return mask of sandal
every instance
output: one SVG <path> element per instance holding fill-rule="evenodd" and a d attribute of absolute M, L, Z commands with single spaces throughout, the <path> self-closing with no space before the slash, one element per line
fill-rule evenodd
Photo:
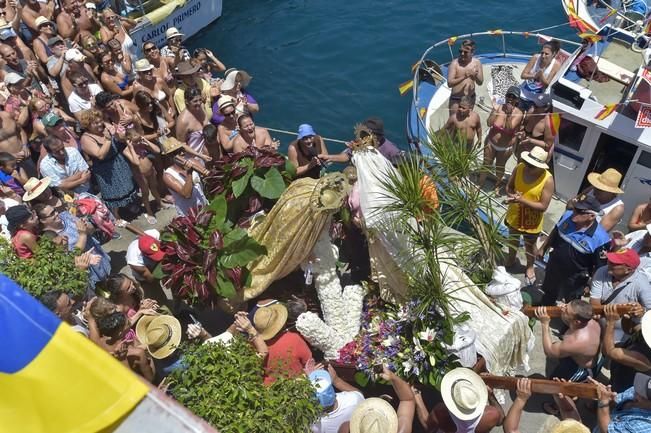
<path fill-rule="evenodd" d="M 145 213 L 145 218 L 150 225 L 154 225 L 157 223 L 157 219 L 153 216 L 146 214 Z"/>
<path fill-rule="evenodd" d="M 119 220 L 116 220 L 115 224 L 117 227 L 122 228 L 126 227 L 129 223 L 126 221 L 122 219 L 117 219 Z"/>

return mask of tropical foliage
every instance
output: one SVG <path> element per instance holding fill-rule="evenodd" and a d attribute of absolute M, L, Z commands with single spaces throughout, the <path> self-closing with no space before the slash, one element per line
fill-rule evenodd
<path fill-rule="evenodd" d="M 268 211 L 273 205 L 296 174 L 295 167 L 282 155 L 275 151 L 264 149 L 248 149 L 243 152 L 223 156 L 215 163 L 213 168 L 204 180 L 206 193 L 210 199 L 223 194 L 228 202 L 228 219 L 234 223 L 245 225 L 251 216 L 263 209 Z"/>
<path fill-rule="evenodd" d="M 162 281 L 175 295 L 192 303 L 200 301 L 214 303 L 221 298 L 231 298 L 240 290 L 250 284 L 251 276 L 246 267 L 249 262 L 266 253 L 266 249 L 249 236 L 244 229 L 234 226 L 227 218 L 228 205 L 223 195 L 218 195 L 208 206 L 198 209 L 191 209 L 187 216 L 175 218 L 167 227 L 161 236 L 161 247 L 165 254 L 160 267 Z"/>
<path fill-rule="evenodd" d="M 304 376 L 291 379 L 281 377 L 270 386 L 263 386 L 262 360 L 247 341 L 237 336 L 229 346 L 221 344 L 188 345 L 183 352 L 183 363 L 186 368 L 176 370 L 171 376 L 171 394 L 182 404 L 224 433 L 239 432 L 255 433 L 284 432 L 302 432 L 309 431 L 309 426 L 321 416 L 321 409 L 315 398 L 314 388 Z"/>
<path fill-rule="evenodd" d="M 46 238 L 41 238 L 38 242 L 39 247 L 33 258 L 29 259 L 19 258 L 8 243 L 3 240 L 0 245 L 0 272 L 13 280 L 33 296 L 39 297 L 50 290 L 57 289 L 61 290 L 72 296 L 79 296 L 85 294 L 88 281 L 88 271 L 77 268 L 74 261 L 74 254 L 66 251 Z"/>

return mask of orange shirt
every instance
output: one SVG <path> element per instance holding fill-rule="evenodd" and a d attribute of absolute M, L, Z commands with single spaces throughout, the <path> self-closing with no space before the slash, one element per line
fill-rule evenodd
<path fill-rule="evenodd" d="M 268 351 L 268 355 L 265 361 L 265 373 L 264 384 L 269 385 L 275 381 L 277 376 L 285 375 L 289 377 L 295 377 L 303 373 L 303 368 L 309 359 L 312 358 L 312 353 L 308 345 L 298 333 L 287 331 L 274 338 L 267 341 Z"/>

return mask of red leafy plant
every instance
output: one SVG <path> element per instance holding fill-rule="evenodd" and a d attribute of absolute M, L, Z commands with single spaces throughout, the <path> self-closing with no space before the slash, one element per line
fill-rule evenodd
<path fill-rule="evenodd" d="M 282 155 L 272 149 L 249 148 L 245 151 L 235 154 L 222 156 L 214 165 L 210 172 L 204 179 L 205 190 L 208 197 L 225 196 L 229 204 L 227 218 L 233 222 L 243 226 L 247 223 L 249 218 L 260 210 L 269 210 L 295 176 L 296 170 L 293 164 Z"/>
<path fill-rule="evenodd" d="M 161 235 L 161 246 L 165 254 L 159 269 L 160 276 L 163 284 L 171 290 L 175 295 L 192 303 L 205 302 L 213 304 L 220 298 L 232 298 L 236 293 L 251 284 L 251 275 L 246 266 L 253 260 L 266 253 L 266 248 L 250 237 L 244 229 L 235 226 L 227 220 L 227 201 L 223 195 L 219 195 L 211 201 L 209 205 L 198 209 L 192 208 L 187 216 L 174 218 Z"/>

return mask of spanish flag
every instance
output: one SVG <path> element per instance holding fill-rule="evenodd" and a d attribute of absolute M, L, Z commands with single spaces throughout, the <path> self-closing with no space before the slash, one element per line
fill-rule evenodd
<path fill-rule="evenodd" d="M 457 36 L 453 36 L 453 37 L 448 38 L 448 45 L 453 46 L 456 42 L 458 38 Z"/>
<path fill-rule="evenodd" d="M 66 433 L 99 432 L 114 424 L 130 412 L 148 392 L 148 387 L 134 374 L 107 353 L 66 324 L 4 275 L 0 275 L 0 345 L 2 352 L 0 359 L 0 433 Z"/>
<path fill-rule="evenodd" d="M 584 33 L 589 31 L 596 34 L 597 29 L 588 23 L 583 20 L 576 12 L 573 1 L 569 0 L 567 3 L 569 22 L 570 26 L 576 28 L 581 32 Z"/>
<path fill-rule="evenodd" d="M 595 117 L 595 119 L 599 120 L 603 120 L 605 119 L 613 113 L 616 109 L 618 104 L 607 104 L 599 111 Z"/>
<path fill-rule="evenodd" d="M 551 113 L 548 117 L 549 122 L 549 126 L 552 134 L 555 138 L 558 134 L 560 129 L 561 116 L 560 113 Z"/>

